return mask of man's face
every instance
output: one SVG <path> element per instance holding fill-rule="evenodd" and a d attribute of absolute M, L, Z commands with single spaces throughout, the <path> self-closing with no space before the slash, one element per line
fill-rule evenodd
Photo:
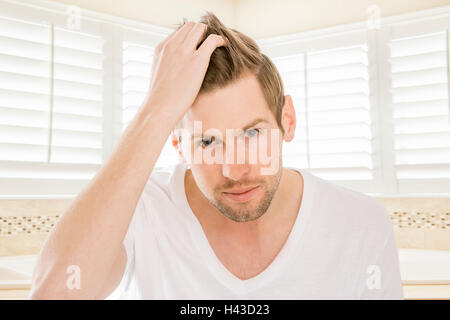
<path fill-rule="evenodd" d="M 207 94 L 199 95 L 185 116 L 183 130 L 184 134 L 181 145 L 183 156 L 190 165 L 196 184 L 207 200 L 217 208 L 222 214 L 236 222 L 244 222 L 257 219 L 266 212 L 279 185 L 282 170 L 281 159 L 282 134 L 272 113 L 268 107 L 255 75 L 247 75 L 235 83 Z M 245 155 L 245 159 L 238 160 L 239 155 Z M 205 155 L 214 160 L 205 161 Z M 257 158 L 250 161 L 251 154 Z"/>

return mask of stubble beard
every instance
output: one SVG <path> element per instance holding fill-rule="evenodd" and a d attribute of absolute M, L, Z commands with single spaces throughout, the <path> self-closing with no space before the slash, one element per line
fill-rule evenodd
<path fill-rule="evenodd" d="M 266 187 L 262 198 L 256 206 L 256 208 L 249 208 L 249 204 L 245 203 L 239 204 L 238 202 L 235 207 L 229 206 L 226 202 L 222 200 L 224 196 L 221 191 L 215 190 L 213 199 L 207 198 L 208 201 L 215 207 L 225 216 L 230 219 L 236 222 L 246 222 L 255 220 L 259 218 L 266 213 L 280 184 L 282 172 L 282 166 L 277 174 L 273 175 L 268 183 L 266 183 Z M 240 206 L 242 206 L 242 209 L 235 209 Z M 265 187 L 262 184 L 261 187 Z"/>

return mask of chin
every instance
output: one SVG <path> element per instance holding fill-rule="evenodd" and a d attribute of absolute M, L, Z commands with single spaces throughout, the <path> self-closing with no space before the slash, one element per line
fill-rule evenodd
<path fill-rule="evenodd" d="M 235 222 L 243 223 L 246 222 L 254 221 L 258 219 L 262 216 L 265 214 L 263 213 L 261 214 L 253 212 L 244 214 L 241 212 L 237 213 L 236 211 L 231 212 L 225 211 L 221 213 L 231 220 Z"/>
<path fill-rule="evenodd" d="M 223 215 L 233 221 L 238 222 L 247 222 L 256 220 L 265 214 L 271 202 L 265 201 L 262 199 L 253 199 L 247 202 L 243 203 L 234 203 L 228 200 L 224 199 L 223 201 L 215 201 L 213 204 Z"/>

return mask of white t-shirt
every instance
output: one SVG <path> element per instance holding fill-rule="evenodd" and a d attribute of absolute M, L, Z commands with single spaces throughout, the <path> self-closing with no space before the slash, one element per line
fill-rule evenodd
<path fill-rule="evenodd" d="M 278 255 L 263 272 L 247 280 L 241 280 L 229 271 L 216 256 L 208 241 L 198 220 L 191 210 L 186 198 L 184 186 L 184 176 L 187 165 L 181 163 L 170 167 L 153 171 L 141 195 L 124 241 L 127 254 L 127 265 L 122 279 L 118 287 L 107 299 L 403 299 L 397 248 L 390 216 L 386 209 L 373 198 L 326 181 L 302 169 L 291 168 L 300 172 L 304 179 L 304 190 L 301 206 L 289 237 Z"/>

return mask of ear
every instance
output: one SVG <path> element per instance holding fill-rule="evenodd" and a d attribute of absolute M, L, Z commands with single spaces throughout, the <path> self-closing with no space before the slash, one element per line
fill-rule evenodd
<path fill-rule="evenodd" d="M 296 117 L 295 110 L 292 99 L 290 95 L 285 95 L 285 102 L 282 109 L 281 123 L 283 127 L 284 131 L 284 134 L 283 139 L 287 142 L 291 141 L 294 137 L 295 136 L 296 122 Z"/>
<path fill-rule="evenodd" d="M 178 155 L 183 162 L 186 162 L 186 160 L 182 152 L 181 143 L 181 135 L 178 139 L 178 135 L 174 132 L 176 131 L 174 129 L 171 134 L 171 141 L 174 148 L 175 148 Z"/>

